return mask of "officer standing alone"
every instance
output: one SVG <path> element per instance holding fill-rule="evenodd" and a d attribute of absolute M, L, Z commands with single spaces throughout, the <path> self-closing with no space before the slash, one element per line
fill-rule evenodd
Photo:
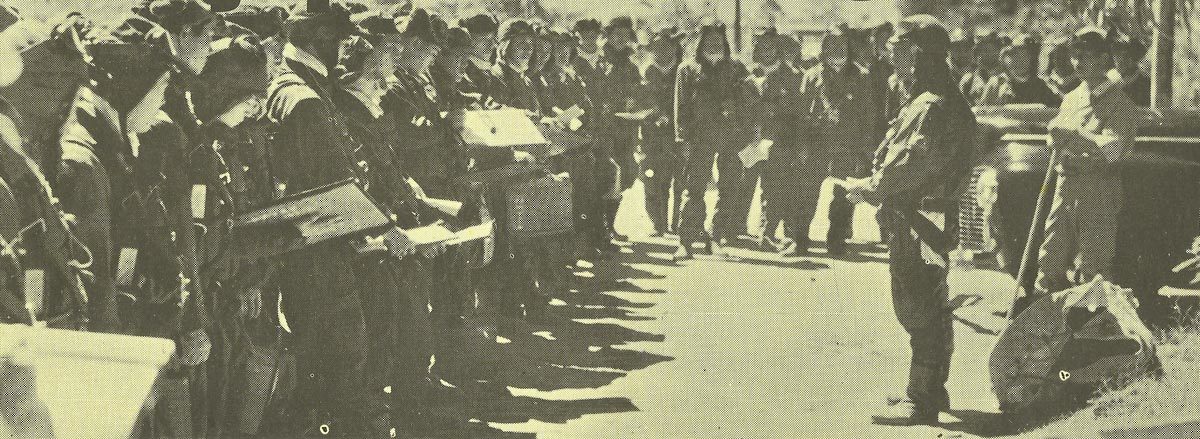
<path fill-rule="evenodd" d="M 872 176 L 849 184 L 848 197 L 853 201 L 869 200 L 880 205 L 892 217 L 889 253 L 893 303 L 899 321 L 909 335 L 912 357 L 905 396 L 890 398 L 886 409 L 872 418 L 877 423 L 887 425 L 929 425 L 938 423 L 938 413 L 949 409 L 949 397 L 945 387 L 953 348 L 952 311 L 948 308 L 947 256 L 953 242 L 955 224 L 954 195 L 968 168 L 971 144 L 960 139 L 973 139 L 976 124 L 966 98 L 958 91 L 945 61 L 950 38 L 944 27 L 931 15 L 914 15 L 901 20 L 894 42 L 896 57 L 909 56 L 914 57 L 912 70 L 897 74 L 913 78 L 913 98 L 892 125 L 876 153 Z"/>

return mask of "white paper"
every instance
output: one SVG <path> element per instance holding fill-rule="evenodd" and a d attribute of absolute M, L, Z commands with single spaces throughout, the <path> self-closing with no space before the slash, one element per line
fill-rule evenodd
<path fill-rule="evenodd" d="M 193 219 L 204 219 L 206 214 L 207 190 L 207 186 L 205 185 L 197 184 L 192 186 L 191 197 L 191 207 Z"/>
<path fill-rule="evenodd" d="M 433 198 L 425 198 L 424 200 L 426 204 L 450 216 L 457 216 L 463 205 L 463 203 L 457 201 Z"/>
<path fill-rule="evenodd" d="M 39 314 L 43 311 L 44 303 L 45 271 L 38 269 L 25 270 L 24 277 L 24 292 L 26 304 L 31 306 L 32 310 L 35 314 Z"/>
<path fill-rule="evenodd" d="M 481 224 L 463 229 L 457 232 L 455 238 L 445 242 L 449 245 L 455 245 L 467 242 L 490 237 L 492 234 L 494 226 L 494 221 L 490 220 Z"/>
<path fill-rule="evenodd" d="M 117 285 L 126 286 L 133 286 L 133 277 L 136 264 L 138 250 L 135 248 L 122 248 L 119 255 L 115 281 Z"/>
<path fill-rule="evenodd" d="M 572 105 L 571 107 L 557 114 L 557 119 L 565 125 L 569 125 L 578 120 L 585 114 L 585 111 L 577 105 Z"/>
<path fill-rule="evenodd" d="M 763 139 L 760 141 L 749 145 L 741 150 L 738 155 L 743 163 L 744 167 L 749 168 L 754 166 L 760 162 L 768 159 L 770 150 L 773 145 L 773 141 L 768 139 Z"/>
<path fill-rule="evenodd" d="M 446 228 L 440 224 L 432 224 L 434 225 L 425 226 L 412 229 L 406 229 L 405 231 L 411 241 L 417 246 L 443 243 L 452 240 L 456 237 L 455 233 Z"/>

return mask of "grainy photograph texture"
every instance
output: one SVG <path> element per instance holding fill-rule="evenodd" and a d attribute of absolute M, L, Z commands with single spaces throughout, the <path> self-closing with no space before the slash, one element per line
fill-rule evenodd
<path fill-rule="evenodd" d="M 230 438 L 929 438 L 1200 438 L 1200 10 L 1187 0 L 0 0 L 0 437 L 79 439 Z"/>

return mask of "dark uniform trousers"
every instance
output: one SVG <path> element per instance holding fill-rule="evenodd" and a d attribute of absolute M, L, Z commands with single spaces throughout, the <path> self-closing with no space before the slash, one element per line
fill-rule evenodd
<path fill-rule="evenodd" d="M 835 246 L 841 245 L 853 236 L 853 220 L 855 205 L 846 199 L 846 191 L 843 187 L 834 185 L 828 214 L 829 224 L 826 240 L 828 245 Z M 833 152 L 828 165 L 828 176 L 841 179 L 866 177 L 870 172 L 870 157 L 866 154 L 853 151 Z"/>
<path fill-rule="evenodd" d="M 646 127 L 642 130 L 645 135 L 643 150 L 645 157 L 642 163 L 646 210 L 656 231 L 663 232 L 675 230 L 679 220 L 679 207 L 683 190 L 685 163 L 687 158 L 680 147 L 675 143 L 673 128 L 669 127 Z"/>
<path fill-rule="evenodd" d="M 753 171 L 746 169 L 738 154 L 745 146 L 736 130 L 732 129 L 718 134 L 716 159 L 718 199 L 714 212 L 713 227 L 715 240 L 734 239 L 746 231 L 747 215 L 754 189 L 750 189 L 750 197 L 746 196 L 746 187 L 755 183 L 746 183 L 752 179 Z"/>
<path fill-rule="evenodd" d="M 808 153 L 811 149 L 808 145 L 790 146 L 777 144 L 771 151 L 770 156 L 764 167 L 762 180 L 763 192 L 763 228 L 765 236 L 773 236 L 780 223 L 783 223 L 785 236 L 802 245 L 809 245 L 809 228 L 815 213 L 822 184 L 826 176 L 825 162 L 819 156 Z"/>
<path fill-rule="evenodd" d="M 943 264 L 930 263 L 922 253 L 922 241 L 913 230 L 911 220 L 903 213 L 890 211 L 892 217 L 889 257 L 893 304 L 899 322 L 909 335 L 912 354 L 908 383 L 906 392 L 909 399 L 940 409 L 948 408 L 949 399 L 945 384 L 948 379 L 950 364 L 954 346 L 952 310 L 948 308 L 947 259 L 946 252 L 937 253 Z"/>

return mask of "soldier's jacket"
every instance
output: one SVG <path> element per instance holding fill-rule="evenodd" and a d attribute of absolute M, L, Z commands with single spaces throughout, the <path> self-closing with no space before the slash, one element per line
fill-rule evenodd
<path fill-rule="evenodd" d="M 523 109 L 533 113 L 542 113 L 537 90 L 532 80 L 523 72 L 519 72 L 501 62 L 492 66 L 490 79 L 487 89 L 487 94 L 496 102 L 504 106 Z"/>
<path fill-rule="evenodd" d="M 401 167 L 401 163 L 417 154 L 434 154 L 435 150 L 414 150 L 404 151 L 405 155 L 399 155 L 393 143 L 398 139 L 395 127 L 397 120 L 384 113 L 376 117 L 355 95 L 340 89 L 334 96 L 335 103 L 346 117 L 347 126 L 352 138 L 360 144 L 361 156 L 367 159 L 368 165 L 367 175 L 371 182 L 370 193 L 375 200 L 384 204 L 396 216 L 398 225 L 405 228 L 421 226 L 419 211 L 420 206 L 408 181 L 409 174 Z"/>
<path fill-rule="evenodd" d="M 1040 104 L 1051 108 L 1058 107 L 1061 103 L 1061 99 L 1040 77 L 1032 76 L 1025 81 L 1018 81 L 1012 78 L 1008 74 L 994 75 L 985 87 L 976 105 L 981 106 L 1015 104 Z"/>
<path fill-rule="evenodd" d="M 288 193 L 294 193 L 350 178 L 360 178 L 361 162 L 355 155 L 356 146 L 332 100 L 332 81 L 303 63 L 290 59 L 285 61 L 285 67 L 269 88 L 267 105 L 269 118 L 277 125 L 271 144 L 273 156 L 277 159 L 274 170 L 276 178 L 285 184 Z"/>
<path fill-rule="evenodd" d="M 551 115 L 553 109 L 565 110 L 576 105 L 584 110 L 583 122 L 585 127 L 589 126 L 588 120 L 592 115 L 594 109 L 588 93 L 589 88 L 583 77 L 571 67 L 564 70 L 550 64 L 541 76 L 543 83 L 539 96 L 540 105 Z"/>
<path fill-rule="evenodd" d="M 491 70 L 481 68 L 473 63 L 468 62 L 464 69 L 464 74 L 456 81 L 456 88 L 459 96 L 447 102 L 457 104 L 454 108 L 471 109 L 494 109 L 500 106 L 489 94 L 489 88 L 491 81 Z"/>
<path fill-rule="evenodd" d="M 625 112 L 637 112 L 649 108 L 653 105 L 646 91 L 640 68 L 633 63 L 630 57 L 632 53 L 612 53 L 606 50 L 605 63 L 603 73 L 594 83 L 593 102 L 597 116 L 592 121 L 599 132 L 606 130 L 628 135 L 631 130 L 636 131 L 639 122 L 626 121 L 615 117 L 614 113 Z"/>
<path fill-rule="evenodd" d="M 606 74 L 608 67 L 608 61 L 605 55 L 603 48 L 598 48 L 597 61 L 593 64 L 585 58 L 577 55 L 572 61 L 575 72 L 580 76 L 585 84 L 587 84 L 589 98 L 595 106 L 599 106 L 603 99 L 599 86 Z"/>
<path fill-rule="evenodd" d="M 33 286 L 42 290 L 42 313 L 39 317 L 53 326 L 74 328 L 80 317 L 90 317 L 90 310 L 82 308 L 86 293 L 78 282 L 78 271 L 72 266 L 73 262 L 88 262 L 84 249 L 72 239 L 73 231 L 63 217 L 61 206 L 40 166 L 24 152 L 37 149 L 27 143 L 14 108 L 6 101 L 0 99 L 0 180 L 4 181 L 0 193 L 0 210 L 5 217 L 0 226 L 0 236 L 13 247 L 15 254 L 0 256 L 0 290 L 7 290 L 0 293 L 0 322 L 29 322 L 25 304 L 25 288 Z M 36 277 L 26 278 L 30 270 L 39 270 L 43 273 L 40 287 L 26 283 L 37 281 Z M 44 140 L 58 143 L 55 137 Z M 79 316 L 79 312 L 87 313 L 89 316 Z M 40 221 L 43 227 L 33 226 Z M 28 228 L 23 234 L 18 232 Z"/>
<path fill-rule="evenodd" d="M 759 67 L 743 81 L 744 111 L 749 123 L 758 130 L 763 138 L 773 140 L 776 147 L 797 147 L 799 130 L 806 129 L 801 111 L 801 74 L 781 62 L 773 71 L 768 72 Z"/>
<path fill-rule="evenodd" d="M 959 82 L 959 88 L 971 105 L 976 105 L 983 95 L 988 83 L 994 75 L 976 70 L 977 71 L 970 71 L 963 75 Z"/>
<path fill-rule="evenodd" d="M 874 126 L 878 123 L 878 106 L 882 105 L 882 96 L 877 96 L 868 73 L 861 72 L 856 65 L 848 65 L 839 73 L 820 64 L 805 72 L 802 84 L 800 108 L 817 127 L 813 132 L 818 134 L 830 154 L 850 154 L 869 153 L 878 144 Z"/>
<path fill-rule="evenodd" d="M 402 171 L 430 190 L 438 190 L 444 180 L 457 175 L 465 170 L 466 164 L 455 133 L 449 123 L 443 118 L 438 92 L 427 76 L 398 71 L 381 103 L 384 114 L 378 121 L 368 122 L 370 118 L 361 113 L 366 110 L 361 104 L 346 102 L 348 108 L 353 108 L 358 117 L 350 117 L 358 124 L 370 124 L 371 137 L 378 137 L 381 145 L 386 145 L 393 150 L 392 157 L 384 159 L 379 151 L 369 153 L 384 166 L 391 166 L 392 162 Z M 364 138 L 366 144 L 372 142 Z"/>
<path fill-rule="evenodd" d="M 115 227 L 118 246 L 138 248 L 136 270 L 138 287 L 135 293 L 140 304 L 139 309 L 148 314 L 143 316 L 138 331 L 165 337 L 172 337 L 175 330 L 184 333 L 209 327 L 210 323 L 197 256 L 197 239 L 191 210 L 192 179 L 190 165 L 191 143 L 181 127 L 161 111 L 158 118 L 147 132 L 133 136 L 140 152 L 133 165 L 134 187 L 133 197 L 123 196 L 123 207 L 132 210 Z M 185 289 L 180 277 L 186 278 L 189 283 Z"/>
<path fill-rule="evenodd" d="M 873 174 L 870 181 L 884 209 L 904 218 L 921 240 L 932 250 L 942 254 L 951 248 L 957 221 L 955 192 L 970 166 L 971 143 L 976 129 L 974 114 L 961 96 L 944 97 L 930 92 L 926 92 L 913 99 L 901 110 L 875 154 Z"/>
<path fill-rule="evenodd" d="M 700 130 L 740 131 L 746 128 L 739 124 L 745 122 L 738 111 L 741 105 L 740 86 L 747 75 L 746 68 L 734 59 L 716 64 L 711 71 L 704 70 L 699 62 L 693 59 L 681 65 L 677 73 L 675 93 L 676 97 L 675 118 L 677 138 L 688 141 L 697 141 Z"/>
<path fill-rule="evenodd" d="M 678 64 L 665 71 L 653 63 L 646 67 L 644 75 L 645 81 L 645 92 L 654 111 L 647 119 L 646 124 L 642 126 L 647 138 L 663 139 L 669 142 L 674 142 L 674 123 L 675 79 L 679 68 Z M 660 127 L 657 123 L 663 115 L 667 118 L 666 123 Z"/>
<path fill-rule="evenodd" d="M 1137 124 L 1140 113 L 1132 100 L 1122 89 L 1123 82 L 1111 80 L 1092 87 L 1086 82 L 1065 96 L 1058 115 L 1048 124 L 1051 132 L 1056 128 L 1068 129 L 1078 133 L 1064 139 L 1051 135 L 1051 146 L 1062 150 L 1057 166 L 1060 174 L 1067 176 L 1078 174 L 1098 174 L 1112 176 L 1119 176 L 1110 165 L 1121 160 L 1132 147 L 1136 136 Z"/>
<path fill-rule="evenodd" d="M 132 158 L 118 128 L 119 117 L 110 105 L 85 87 L 77 97 L 70 117 L 63 127 L 60 145 L 62 154 L 55 177 L 56 185 L 64 210 L 75 217 L 75 228 L 81 241 L 89 248 L 93 259 L 90 271 L 94 278 L 87 284 L 92 311 L 91 330 L 114 331 L 119 329 L 116 305 L 117 288 L 114 281 L 117 248 L 114 235 L 114 223 L 129 213 L 121 207 L 121 200 L 113 194 L 132 194 L 131 163 Z"/>
<path fill-rule="evenodd" d="M 206 186 L 203 217 L 194 220 L 204 226 L 204 233 L 199 238 L 200 275 L 205 287 L 212 294 L 211 309 L 216 313 L 218 304 L 235 300 L 235 294 L 253 287 L 261 287 L 269 282 L 274 268 L 271 261 L 259 259 L 238 252 L 254 252 L 233 240 L 231 233 L 232 220 L 238 215 L 263 207 L 275 199 L 267 148 L 268 122 L 261 119 L 246 121 L 236 127 L 229 127 L 215 120 L 205 124 L 200 131 L 201 137 L 192 154 L 193 184 Z"/>

